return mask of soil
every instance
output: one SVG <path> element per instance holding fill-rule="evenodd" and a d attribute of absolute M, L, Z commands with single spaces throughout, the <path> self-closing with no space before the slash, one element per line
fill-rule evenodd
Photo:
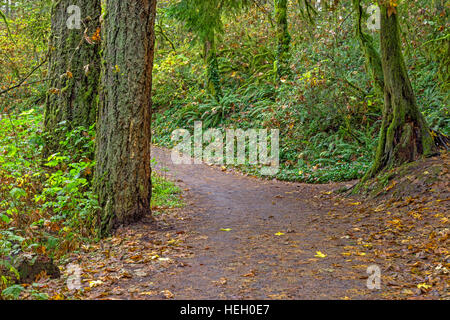
<path fill-rule="evenodd" d="M 449 155 L 419 162 L 370 185 L 373 195 L 369 198 L 335 195 L 333 191 L 351 187 L 355 182 L 315 185 L 259 179 L 220 167 L 205 165 L 172 165 L 169 150 L 153 147 L 151 156 L 158 162 L 153 169 L 181 187 L 184 207 L 179 209 L 155 208 L 156 221 L 151 216 L 133 225 L 120 228 L 115 235 L 96 244 L 83 246 L 81 252 L 72 254 L 66 263 L 71 263 L 71 267 L 62 267 L 65 275 L 58 280 L 38 279 L 38 283 L 51 299 L 307 299 L 449 299 L 449 272 L 450 268 L 449 241 Z M 80 290 L 69 290 L 67 286 L 68 270 L 78 269 L 81 277 Z M 381 275 L 379 288 L 368 289 L 367 283 L 376 284 L 373 271 L 378 269 Z"/>

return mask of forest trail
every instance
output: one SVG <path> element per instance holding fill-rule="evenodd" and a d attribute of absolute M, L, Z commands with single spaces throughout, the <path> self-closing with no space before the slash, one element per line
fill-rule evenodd
<path fill-rule="evenodd" d="M 151 155 L 157 162 L 155 170 L 161 172 L 184 190 L 186 206 L 183 210 L 185 218 L 178 219 L 172 227 L 187 233 L 186 242 L 189 253 L 178 265 L 153 275 L 151 282 L 157 286 L 156 291 L 167 290 L 176 299 L 330 299 L 367 298 L 370 293 L 366 287 L 366 266 L 361 266 L 357 260 L 349 260 L 340 254 L 346 244 L 345 234 L 346 226 L 342 224 L 342 230 L 331 229 L 320 223 L 320 216 L 327 215 L 328 209 L 334 205 L 321 199 L 320 194 L 335 189 L 337 185 L 313 185 L 263 180 L 205 165 L 171 165 L 170 151 L 154 147 Z M 328 256 L 321 257 L 318 251 Z"/>

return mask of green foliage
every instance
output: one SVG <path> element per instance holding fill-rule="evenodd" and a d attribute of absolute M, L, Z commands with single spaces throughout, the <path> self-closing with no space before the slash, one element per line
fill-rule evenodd
<path fill-rule="evenodd" d="M 224 31 L 224 26 L 221 17 L 223 13 L 234 14 L 249 4 L 250 1 L 244 0 L 210 0 L 206 1 L 202 0 L 181 0 L 168 7 L 167 11 L 167 15 L 183 23 L 185 28 L 190 32 L 194 33 L 202 43 L 205 41 L 210 39 L 210 34 L 222 34 Z"/>
<path fill-rule="evenodd" d="M 59 124 L 65 133 L 65 139 L 60 142 L 61 152 L 44 157 L 45 146 L 42 128 L 43 113 L 41 107 L 15 114 L 0 113 L 0 270 L 8 273 L 0 272 L 0 298 L 15 299 L 21 294 L 22 286 L 11 285 L 19 275 L 13 266 L 15 257 L 24 252 L 44 254 L 57 258 L 63 257 L 68 253 L 79 249 L 82 244 L 97 240 L 97 200 L 91 188 L 91 181 L 95 162 L 91 160 L 94 152 L 94 140 L 95 130 L 94 126 L 88 129 L 80 127 L 69 131 L 65 130 L 65 123 Z M 153 174 L 153 194 L 152 205 L 157 209 L 178 207 L 182 205 L 179 189 L 172 183 L 166 181 L 163 177 Z M 32 289 L 30 293 L 33 299 L 47 299 L 46 295 L 41 294 L 37 289 Z M 16 106 L 12 109 L 18 110 L 22 106 Z"/>
<path fill-rule="evenodd" d="M 11 115 L 1 114 L 0 123 L 0 166 L 0 262 L 9 272 L 14 272 L 11 262 L 21 252 L 45 253 L 57 257 L 75 249 L 95 233 L 96 222 L 93 215 L 97 206 L 97 201 L 90 188 L 90 179 L 94 162 L 87 157 L 93 153 L 93 130 L 78 128 L 66 134 L 66 140 L 61 142 L 64 152 L 55 154 L 42 161 L 43 139 L 41 131 L 42 113 L 41 109 L 30 109 L 29 111 Z M 1 277 L 0 288 L 4 288 L 12 279 Z M 18 292 L 10 289 L 4 295 L 12 296 Z M 77 152 L 73 152 L 73 147 L 77 147 Z"/>
<path fill-rule="evenodd" d="M 181 189 L 176 186 L 173 182 L 166 180 L 164 176 L 160 173 L 152 172 L 152 199 L 151 204 L 153 215 L 157 215 L 162 214 L 163 210 L 168 209 L 179 208 L 183 206 L 183 202 L 181 196 Z M 152 158 L 152 166 L 156 165 L 156 161 Z"/>
<path fill-rule="evenodd" d="M 184 32 L 177 36 L 175 32 L 171 33 L 171 40 L 176 49 L 176 53 L 161 39 L 156 59 L 155 82 L 154 91 L 157 111 L 154 115 L 153 142 L 161 145 L 172 146 L 170 135 L 173 130 L 180 128 L 192 130 L 194 121 L 203 121 L 203 128 L 280 128 L 280 153 L 281 169 L 276 178 L 319 183 L 360 178 L 370 166 L 375 149 L 381 120 L 382 98 L 373 87 L 373 83 L 365 64 L 365 59 L 354 33 L 355 26 L 351 16 L 352 2 L 347 0 L 346 6 L 333 6 L 319 12 L 301 0 L 302 15 L 297 15 L 298 7 L 291 4 L 288 8 L 289 32 L 292 36 L 290 59 L 287 63 L 293 78 L 282 78 L 279 84 L 274 81 L 276 71 L 273 67 L 277 54 L 277 31 L 270 18 L 274 8 L 268 4 L 261 7 L 253 7 L 230 17 L 223 13 L 221 19 L 225 30 L 217 47 L 217 58 L 220 82 L 223 92 L 221 99 L 212 99 L 207 93 L 201 81 L 205 71 L 202 67 L 202 53 L 188 44 L 198 35 Z M 419 104 L 432 128 L 448 135 L 449 129 L 448 102 L 448 92 L 442 90 L 443 81 L 439 76 L 440 63 L 421 45 L 432 33 L 434 38 L 443 37 L 442 33 L 433 34 L 440 26 L 427 24 L 428 32 L 416 33 L 422 14 L 431 22 L 433 9 L 428 7 L 425 15 L 419 7 L 426 4 L 416 0 L 408 9 L 409 22 L 414 26 L 403 36 L 413 39 L 414 48 L 407 51 L 407 63 Z M 245 166 L 240 169 L 258 175 L 258 168 Z M 378 35 L 373 33 L 373 47 L 378 48 Z M 168 19 L 165 23 L 176 29 L 176 21 Z"/>

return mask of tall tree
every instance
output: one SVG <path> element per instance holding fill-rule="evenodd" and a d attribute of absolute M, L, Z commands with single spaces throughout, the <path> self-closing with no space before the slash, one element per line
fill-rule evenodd
<path fill-rule="evenodd" d="M 98 92 L 98 86 L 100 70 L 100 58 L 99 54 L 100 46 L 100 25 L 99 21 L 101 10 L 100 0 L 62 0 L 54 3 L 52 10 L 52 21 L 50 41 L 48 78 L 52 78 L 46 104 L 44 126 L 49 138 L 48 144 L 49 150 L 56 149 L 64 131 L 59 129 L 68 129 L 80 126 L 88 127 L 94 123 L 96 119 Z"/>
<path fill-rule="evenodd" d="M 275 0 L 275 16 L 276 24 L 277 44 L 277 48 L 276 71 L 279 78 L 288 74 L 289 67 L 288 66 L 291 37 L 288 30 L 287 9 L 287 0 Z"/>
<path fill-rule="evenodd" d="M 169 11 L 171 16 L 184 23 L 185 28 L 195 34 L 199 42 L 203 45 L 204 51 L 204 58 L 206 66 L 206 86 L 209 93 L 219 99 L 222 95 L 222 89 L 220 83 L 220 76 L 217 52 L 217 38 L 223 31 L 222 15 L 225 13 L 229 14 L 236 13 L 244 7 L 249 5 L 250 1 L 246 0 L 181 0 L 171 7 Z"/>
<path fill-rule="evenodd" d="M 150 154 L 151 132 L 151 92 L 154 49 L 156 0 L 125 1 L 121 0 L 109 0 L 104 2 L 102 12 L 104 12 L 102 32 L 103 42 L 103 60 L 99 115 L 97 124 L 96 151 L 96 167 L 94 188 L 98 196 L 100 211 L 99 219 L 101 223 L 100 232 L 103 237 L 120 225 L 137 221 L 150 213 L 151 189 L 151 171 Z"/>
<path fill-rule="evenodd" d="M 181 0 L 171 7 L 169 11 L 172 16 L 178 20 L 183 22 L 187 29 L 195 34 L 199 42 L 203 44 L 203 55 L 206 66 L 206 87 L 209 93 L 218 99 L 221 97 L 222 93 L 220 82 L 219 66 L 218 66 L 216 45 L 217 41 L 216 37 L 223 31 L 222 19 L 221 16 L 224 2 L 217 0 Z"/>
<path fill-rule="evenodd" d="M 397 10 L 396 1 L 387 2 L 379 0 L 379 5 L 381 9 L 381 29 L 380 33 L 382 66 L 384 77 L 384 99 L 383 118 L 376 157 L 372 168 L 366 177 L 373 176 L 385 168 L 396 166 L 415 160 L 422 156 L 429 156 L 437 151 L 431 132 L 423 116 L 418 107 L 405 64 L 402 52 Z"/>
<path fill-rule="evenodd" d="M 205 31 L 204 42 L 204 57 L 207 67 L 207 89 L 212 95 L 218 99 L 222 96 L 222 91 L 220 83 L 219 66 L 217 58 L 216 37 L 216 31 L 212 28 Z M 210 12 L 213 10 L 205 10 L 204 14 L 210 14 L 206 12 Z M 216 18 L 220 20 L 220 15 Z"/>

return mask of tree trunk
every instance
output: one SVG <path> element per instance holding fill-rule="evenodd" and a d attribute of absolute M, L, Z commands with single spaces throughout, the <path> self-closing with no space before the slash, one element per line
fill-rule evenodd
<path fill-rule="evenodd" d="M 384 90 L 384 79 L 382 66 L 381 59 L 380 55 L 378 51 L 374 46 L 373 39 L 370 35 L 363 32 L 362 28 L 363 16 L 364 18 L 363 10 L 361 4 L 361 0 L 352 0 L 355 19 L 355 29 L 361 49 L 365 57 L 367 70 L 372 80 L 376 90 L 378 94 L 382 95 Z"/>
<path fill-rule="evenodd" d="M 100 0 L 61 0 L 55 4 L 52 10 L 52 23 L 50 41 L 50 52 L 48 77 L 52 79 L 46 103 L 44 125 L 45 131 L 49 134 L 48 149 L 53 150 L 58 149 L 58 143 L 64 135 L 64 129 L 69 129 L 81 126 L 88 127 L 95 123 L 96 118 L 98 95 L 98 87 L 100 68 L 99 44 L 100 40 L 98 36 L 99 20 L 101 9 Z M 67 10 L 70 5 L 77 5 L 81 10 L 81 29 L 69 29 L 67 22 L 71 15 Z"/>
<path fill-rule="evenodd" d="M 280 78 L 288 74 L 289 72 L 289 51 L 290 47 L 291 37 L 288 30 L 287 11 L 287 0 L 275 0 L 275 17 L 276 23 L 277 45 L 276 69 L 277 77 Z"/>
<path fill-rule="evenodd" d="M 381 31 L 380 35 L 381 43 L 382 64 L 384 76 L 384 96 L 385 100 L 383 112 L 383 118 L 378 147 L 373 167 L 367 176 L 373 176 L 385 168 L 395 167 L 407 162 L 416 160 L 422 156 L 429 156 L 436 152 L 436 147 L 429 129 L 423 116 L 418 108 L 415 97 L 408 75 L 401 49 L 401 40 L 399 34 L 398 15 L 393 12 L 389 15 L 388 10 L 384 5 L 380 5 L 381 9 Z"/>
<path fill-rule="evenodd" d="M 121 0 L 109 0 L 104 3 L 103 50 L 103 60 L 99 116 L 97 124 L 97 134 L 96 167 L 94 189 L 98 197 L 100 209 L 100 232 L 103 237 L 119 226 L 134 222 L 150 214 L 151 188 L 151 165 L 150 161 L 151 125 L 151 95 L 154 46 L 154 30 L 156 6 L 156 0 L 125 1 Z"/>
<path fill-rule="evenodd" d="M 218 100 L 222 97 L 222 92 L 220 84 L 219 66 L 218 65 L 216 48 L 214 31 L 209 31 L 207 38 L 205 41 L 204 54 L 207 67 L 207 86 L 208 92 L 212 95 Z"/>

